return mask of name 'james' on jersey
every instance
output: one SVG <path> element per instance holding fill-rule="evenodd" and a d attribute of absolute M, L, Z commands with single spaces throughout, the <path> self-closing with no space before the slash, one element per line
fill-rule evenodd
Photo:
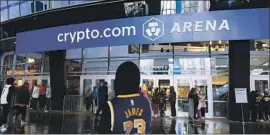
<path fill-rule="evenodd" d="M 149 102 L 144 96 L 137 94 L 132 94 L 130 95 L 121 95 L 111 101 L 108 102 L 110 108 L 111 114 L 111 120 L 112 128 L 111 129 L 113 133 L 124 134 L 147 134 L 151 133 L 150 122 L 151 124 L 151 110 Z"/>

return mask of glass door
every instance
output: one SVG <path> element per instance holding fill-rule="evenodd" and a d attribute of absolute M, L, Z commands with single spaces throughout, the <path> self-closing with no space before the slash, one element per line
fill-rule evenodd
<path fill-rule="evenodd" d="M 169 100 L 170 92 L 170 79 L 159 79 L 158 82 L 158 87 L 160 91 L 160 92 L 164 92 L 165 94 L 165 106 L 164 111 L 165 109 L 165 114 L 166 116 L 170 116 L 171 114 L 171 109 Z"/>
<path fill-rule="evenodd" d="M 175 81 L 175 90 L 177 94 L 177 103 L 176 101 L 177 116 L 182 117 L 188 117 L 188 108 L 189 110 L 188 101 L 188 95 L 192 85 L 191 84 L 191 77 L 189 76 L 176 76 Z"/>

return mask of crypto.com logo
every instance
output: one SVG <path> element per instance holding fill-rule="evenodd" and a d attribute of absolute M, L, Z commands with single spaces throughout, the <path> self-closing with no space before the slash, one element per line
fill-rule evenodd
<path fill-rule="evenodd" d="M 157 40 L 159 38 L 164 35 L 164 23 L 161 21 L 155 18 L 152 18 L 150 19 L 143 24 L 143 36 L 153 41 Z"/>

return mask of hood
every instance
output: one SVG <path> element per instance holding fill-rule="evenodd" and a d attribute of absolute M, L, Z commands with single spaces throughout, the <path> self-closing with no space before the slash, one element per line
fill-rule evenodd
<path fill-rule="evenodd" d="M 139 90 L 140 78 L 140 73 L 139 69 L 135 63 L 128 61 L 123 63 L 118 67 L 116 74 L 115 83 L 115 94 L 116 96 L 120 95 L 124 95 L 131 94 L 139 93 L 138 88 Z"/>

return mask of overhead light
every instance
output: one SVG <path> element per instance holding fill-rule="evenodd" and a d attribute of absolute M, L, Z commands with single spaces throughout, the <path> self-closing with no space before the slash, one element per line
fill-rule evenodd
<path fill-rule="evenodd" d="M 28 63 L 30 63 L 30 64 L 35 62 L 35 59 L 31 58 L 28 58 Z"/>
<path fill-rule="evenodd" d="M 222 42 L 223 41 L 219 40 L 219 44 L 222 44 Z"/>

